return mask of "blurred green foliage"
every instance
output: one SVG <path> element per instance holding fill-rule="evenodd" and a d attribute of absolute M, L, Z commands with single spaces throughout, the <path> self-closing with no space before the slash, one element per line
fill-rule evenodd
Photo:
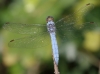
<path fill-rule="evenodd" d="M 2 28 L 4 24 L 4 23 L 9 22 L 15 23 L 32 24 L 46 24 L 46 17 L 50 15 L 54 17 L 55 21 L 56 21 L 67 15 L 71 14 L 88 3 L 94 4 L 94 9 L 89 10 L 86 14 L 82 19 L 78 19 L 79 22 L 82 22 L 89 21 L 97 23 L 99 25 L 96 31 L 85 32 L 85 30 L 81 30 L 81 32 L 77 32 L 77 31 L 74 32 L 74 36 L 77 35 L 76 33 L 81 36 L 77 39 L 79 40 L 70 41 L 65 44 L 63 43 L 59 45 L 60 60 L 59 65 L 59 70 L 60 74 L 98 74 L 98 68 L 99 64 L 98 63 L 100 55 L 99 52 L 100 54 L 100 20 L 99 22 L 100 14 L 100 4 L 99 0 L 0 0 L 0 43 L 0 68 L 0 74 L 45 74 L 49 73 L 48 74 L 54 73 L 53 68 L 52 53 L 51 48 L 51 44 L 46 45 L 46 47 L 44 47 L 36 49 L 28 49 L 10 48 L 8 47 L 8 43 L 10 40 L 26 36 L 28 35 L 20 35 L 15 33 L 11 33 L 6 31 Z M 76 14 L 72 17 L 76 18 L 78 14 Z M 58 38 L 59 42 L 60 42 L 59 36 Z M 92 36 L 93 34 L 93 38 Z"/>

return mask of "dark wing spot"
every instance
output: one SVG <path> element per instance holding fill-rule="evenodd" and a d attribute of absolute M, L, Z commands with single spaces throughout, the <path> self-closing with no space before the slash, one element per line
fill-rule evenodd
<path fill-rule="evenodd" d="M 15 41 L 13 40 L 9 41 L 11 42 Z"/>
<path fill-rule="evenodd" d="M 91 4 L 89 3 L 85 5 L 87 5 L 87 6 Z"/>
<path fill-rule="evenodd" d="M 89 23 L 94 24 L 94 22 L 91 22 Z"/>
<path fill-rule="evenodd" d="M 7 22 L 4 24 L 9 24 L 9 22 Z"/>

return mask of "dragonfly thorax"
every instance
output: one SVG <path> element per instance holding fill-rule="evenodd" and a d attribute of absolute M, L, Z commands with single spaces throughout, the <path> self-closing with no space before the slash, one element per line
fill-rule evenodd
<path fill-rule="evenodd" d="M 50 33 L 55 32 L 56 27 L 55 29 L 55 23 L 52 21 L 48 21 L 47 24 L 47 28 L 49 32 Z"/>

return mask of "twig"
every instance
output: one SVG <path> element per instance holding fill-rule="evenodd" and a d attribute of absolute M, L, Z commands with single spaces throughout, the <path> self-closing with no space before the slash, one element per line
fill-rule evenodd
<path fill-rule="evenodd" d="M 99 73 L 97 74 L 100 74 L 100 60 L 99 63 Z"/>
<path fill-rule="evenodd" d="M 56 63 L 54 59 L 54 58 L 53 56 L 54 66 L 54 73 L 56 74 L 60 74 L 58 69 L 58 65 Z"/>
<path fill-rule="evenodd" d="M 60 74 L 58 68 L 58 66 L 55 62 L 54 60 L 54 68 L 55 72 L 53 73 L 57 74 Z"/>

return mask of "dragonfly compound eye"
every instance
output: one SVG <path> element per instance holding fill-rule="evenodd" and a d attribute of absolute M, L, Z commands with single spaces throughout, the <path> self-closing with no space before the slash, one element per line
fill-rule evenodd
<path fill-rule="evenodd" d="M 48 16 L 46 20 L 47 22 L 50 21 L 54 21 L 54 18 L 52 16 Z"/>

